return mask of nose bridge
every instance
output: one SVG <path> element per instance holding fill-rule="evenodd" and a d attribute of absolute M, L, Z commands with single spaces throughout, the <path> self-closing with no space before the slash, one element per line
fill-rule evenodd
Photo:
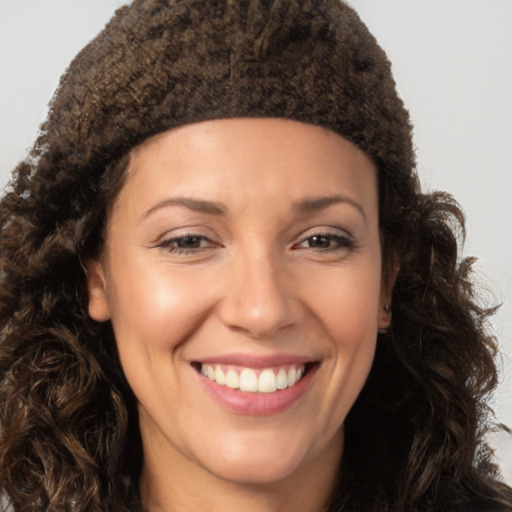
<path fill-rule="evenodd" d="M 225 296 L 221 308 L 221 315 L 224 323 L 230 327 L 243 331 L 254 338 L 263 338 L 268 337 L 280 330 L 294 324 L 300 318 L 300 307 L 298 301 L 293 295 L 288 277 L 285 263 L 272 248 L 252 247 L 245 247 L 238 250 L 231 263 Z"/>

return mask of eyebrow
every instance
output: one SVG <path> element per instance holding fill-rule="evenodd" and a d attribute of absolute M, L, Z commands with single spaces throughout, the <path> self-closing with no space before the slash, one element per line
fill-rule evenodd
<path fill-rule="evenodd" d="M 185 197 L 174 197 L 172 198 L 168 198 L 154 205 L 141 216 L 141 220 L 146 218 L 156 211 L 169 206 L 182 206 L 194 211 L 212 215 L 222 215 L 226 213 L 226 209 L 224 205 L 215 202 Z"/>
<path fill-rule="evenodd" d="M 141 220 L 146 218 L 156 211 L 169 206 L 182 206 L 194 211 L 207 214 L 220 216 L 225 214 L 227 210 L 223 204 L 205 200 L 183 197 L 172 197 L 159 202 L 153 206 L 142 215 Z M 315 198 L 307 198 L 295 203 L 294 208 L 301 214 L 311 214 L 325 209 L 335 204 L 346 203 L 351 205 L 358 210 L 364 219 L 366 219 L 366 215 L 363 209 L 359 203 L 347 196 L 335 195 Z"/>
<path fill-rule="evenodd" d="M 334 204 L 346 203 L 351 205 L 356 209 L 357 209 L 364 219 L 366 219 L 366 213 L 360 204 L 350 197 L 338 195 L 332 195 L 334 196 L 329 196 L 314 198 L 307 198 L 300 201 L 295 204 L 295 209 L 302 214 L 311 214 L 325 209 Z"/>

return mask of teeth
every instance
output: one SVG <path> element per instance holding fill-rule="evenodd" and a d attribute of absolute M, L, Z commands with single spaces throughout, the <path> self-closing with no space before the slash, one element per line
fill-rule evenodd
<path fill-rule="evenodd" d="M 236 370 L 232 368 L 222 369 L 221 365 L 214 365 L 202 364 L 200 370 L 201 374 L 209 379 L 227 387 L 245 392 L 273 393 L 277 390 L 281 390 L 294 385 L 299 381 L 304 374 L 304 366 L 287 368 L 273 369 L 264 369 L 258 372 L 250 368 L 245 368 Z"/>
<path fill-rule="evenodd" d="M 235 370 L 229 369 L 226 374 L 225 385 L 230 388 L 234 389 L 238 389 L 239 387 L 239 383 L 240 379 L 238 374 Z"/>
<path fill-rule="evenodd" d="M 217 365 L 215 368 L 215 381 L 219 384 L 224 385 L 225 383 L 225 376 L 220 367 L 220 366 Z"/>
<path fill-rule="evenodd" d="M 288 385 L 288 379 L 287 374 L 285 370 L 281 368 L 278 373 L 277 376 L 276 381 L 276 385 L 277 389 L 284 389 L 289 386 Z"/>
<path fill-rule="evenodd" d="M 267 369 L 262 371 L 259 377 L 258 384 L 258 392 L 266 393 L 270 393 L 276 391 L 276 376 L 272 370 Z"/>
<path fill-rule="evenodd" d="M 240 382 L 239 386 L 241 391 L 250 392 L 256 392 L 258 389 L 258 378 L 255 372 L 251 369 L 246 368 L 241 371 L 240 377 Z"/>
<path fill-rule="evenodd" d="M 296 369 L 294 368 L 293 368 L 288 371 L 288 386 L 292 386 L 296 383 L 297 379 L 296 377 L 297 375 Z"/>

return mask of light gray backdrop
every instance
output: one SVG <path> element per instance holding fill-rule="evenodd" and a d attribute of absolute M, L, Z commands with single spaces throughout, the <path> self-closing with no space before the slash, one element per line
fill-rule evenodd
<path fill-rule="evenodd" d="M 458 198 L 467 213 L 469 233 L 465 253 L 480 257 L 478 268 L 481 282 L 493 292 L 496 301 L 504 303 L 493 324 L 501 342 L 503 352 L 501 385 L 494 404 L 498 420 L 512 426 L 512 159 L 509 154 L 512 142 L 512 0 L 350 0 L 352 4 L 388 53 L 400 91 L 413 119 L 419 168 L 425 188 L 447 190 Z M 10 170 L 24 156 L 34 140 L 59 77 L 79 49 L 98 32 L 124 0 L 0 0 L 0 188 L 7 183 Z M 512 437 L 502 432 L 493 439 L 506 481 L 512 485 Z"/>

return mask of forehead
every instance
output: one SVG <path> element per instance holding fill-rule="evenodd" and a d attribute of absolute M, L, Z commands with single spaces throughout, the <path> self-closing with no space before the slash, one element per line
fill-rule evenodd
<path fill-rule="evenodd" d="M 207 121 L 188 125 L 159 134 L 132 151 L 127 178 L 119 199 L 134 202 L 142 208 L 171 194 L 203 198 L 234 205 L 258 198 L 263 202 L 297 202 L 305 198 L 339 194 L 351 196 L 359 202 L 376 203 L 376 168 L 370 158 L 352 144 L 333 132 L 324 128 L 290 120 L 267 118 L 237 118 Z"/>

